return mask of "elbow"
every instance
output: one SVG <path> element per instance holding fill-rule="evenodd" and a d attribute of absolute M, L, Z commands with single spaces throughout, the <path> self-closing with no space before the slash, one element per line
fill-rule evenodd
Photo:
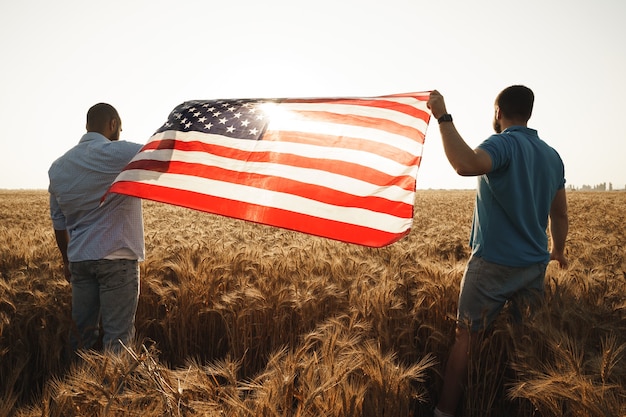
<path fill-rule="evenodd" d="M 482 175 L 490 172 L 491 168 L 491 160 L 482 160 L 475 158 L 468 158 L 455 161 L 450 161 L 452 166 L 458 175 L 463 177 L 476 176 Z"/>
<path fill-rule="evenodd" d="M 471 165 L 459 163 L 453 166 L 453 167 L 456 173 L 460 176 L 466 177 L 473 176 L 481 175 L 486 172 L 484 172 L 476 167 Z"/>
<path fill-rule="evenodd" d="M 466 169 L 468 168 L 462 167 L 457 167 L 459 168 L 455 168 L 456 173 L 460 176 L 466 177 L 473 176 L 478 175 L 474 173 L 473 172 L 473 171 Z"/>

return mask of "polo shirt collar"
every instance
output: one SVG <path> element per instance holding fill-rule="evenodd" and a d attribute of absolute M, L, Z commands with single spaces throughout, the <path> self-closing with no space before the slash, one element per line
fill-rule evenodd
<path fill-rule="evenodd" d="M 519 125 L 515 125 L 509 127 L 502 132 L 502 133 L 506 133 L 510 132 L 519 131 L 524 132 L 522 131 L 531 132 L 536 135 L 537 134 L 537 130 L 527 127 Z"/>

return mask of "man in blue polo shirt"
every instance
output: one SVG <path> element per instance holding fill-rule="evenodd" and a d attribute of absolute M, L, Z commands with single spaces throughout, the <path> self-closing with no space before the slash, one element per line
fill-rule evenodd
<path fill-rule="evenodd" d="M 568 219 L 565 189 L 564 166 L 558 153 L 538 137 L 537 131 L 526 127 L 533 109 L 534 93 L 527 87 L 516 85 L 505 89 L 496 97 L 493 129 L 497 132 L 474 149 L 470 148 L 458 133 L 447 110 L 442 95 L 435 90 L 431 93 L 428 105 L 438 122 L 446 156 L 458 174 L 464 176 L 478 176 L 478 186 L 470 241 L 472 253 L 461 283 L 457 316 L 456 335 L 447 363 L 441 395 L 435 413 L 436 417 L 453 416 L 462 395 L 469 357 L 470 335 L 482 331 L 491 324 L 505 303 L 520 293 L 529 292 L 543 293 L 546 267 L 550 260 L 556 260 L 562 268 L 567 267 L 567 260 L 564 251 L 568 227 Z M 548 252 L 548 226 L 551 234 L 552 246 Z"/>
<path fill-rule="evenodd" d="M 87 114 L 87 132 L 76 145 L 52 164 L 49 170 L 50 211 L 57 244 L 63 259 L 65 276 L 72 285 L 72 316 L 75 326 L 70 336 L 72 350 L 93 348 L 100 335 L 100 320 L 102 324 L 103 348 L 119 352 L 122 348 L 120 341 L 126 344 L 133 339 L 135 331 L 134 323 L 139 294 L 139 262 L 144 259 L 144 245 L 142 207 L 140 199 L 112 193 L 101 204 L 101 199 L 119 173 L 140 150 L 141 145 L 118 140 L 122 129 L 121 120 L 115 108 L 105 103 L 99 103 L 90 108 Z"/>

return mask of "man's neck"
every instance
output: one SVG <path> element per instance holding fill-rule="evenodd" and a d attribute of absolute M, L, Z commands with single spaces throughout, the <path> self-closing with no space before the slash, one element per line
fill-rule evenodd
<path fill-rule="evenodd" d="M 513 126 L 520 126 L 527 127 L 527 122 L 503 119 L 501 122 L 501 127 L 502 131 L 503 131 Z"/>

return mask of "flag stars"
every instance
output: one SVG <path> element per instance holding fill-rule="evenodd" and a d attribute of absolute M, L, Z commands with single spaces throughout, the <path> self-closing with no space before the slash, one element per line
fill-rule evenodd
<path fill-rule="evenodd" d="M 221 100 L 217 101 L 193 101 L 184 103 L 172 111 L 167 121 L 159 131 L 176 129 L 186 132 L 195 132 L 216 135 L 222 135 L 233 138 L 257 140 L 264 131 L 267 120 L 265 112 L 259 107 L 262 103 L 256 101 L 234 100 Z"/>

